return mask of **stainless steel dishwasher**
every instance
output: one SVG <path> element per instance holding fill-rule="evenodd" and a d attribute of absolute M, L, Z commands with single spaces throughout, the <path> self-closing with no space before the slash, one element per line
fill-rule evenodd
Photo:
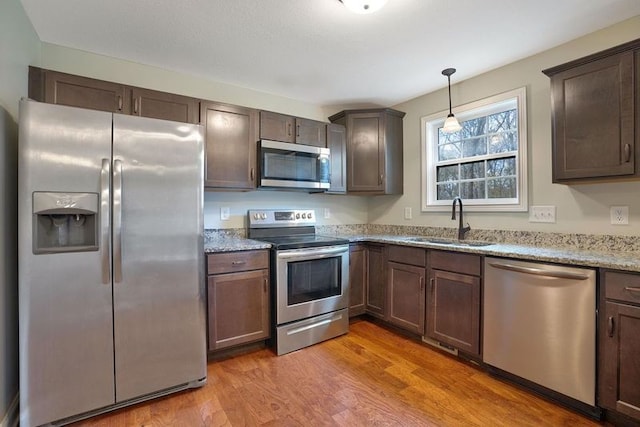
<path fill-rule="evenodd" d="M 596 275 L 594 270 L 486 257 L 485 261 L 484 284 L 483 359 L 485 363 L 591 406 L 595 406 L 596 349 Z"/>

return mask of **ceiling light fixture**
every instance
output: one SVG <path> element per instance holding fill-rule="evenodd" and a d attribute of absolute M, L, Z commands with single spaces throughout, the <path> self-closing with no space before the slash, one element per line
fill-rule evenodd
<path fill-rule="evenodd" d="M 459 131 L 462 128 L 458 121 L 455 117 L 452 112 L 451 99 L 451 91 L 450 76 L 456 72 L 456 68 L 447 68 L 442 71 L 443 75 L 447 76 L 448 80 L 449 106 L 449 113 L 444 123 L 442 130 L 446 133 L 451 133 Z"/>
<path fill-rule="evenodd" d="M 340 0 L 348 9 L 356 13 L 361 14 L 366 14 L 373 13 L 379 10 L 383 7 L 387 0 Z"/>

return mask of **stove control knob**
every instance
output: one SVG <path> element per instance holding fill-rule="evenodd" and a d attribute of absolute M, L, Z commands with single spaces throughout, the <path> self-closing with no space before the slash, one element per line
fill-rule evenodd
<path fill-rule="evenodd" d="M 306 219 L 306 213 L 303 213 L 302 215 L 302 219 Z"/>
<path fill-rule="evenodd" d="M 308 219 L 312 219 L 312 214 L 310 211 L 307 216 Z"/>
<path fill-rule="evenodd" d="M 296 219 L 300 219 L 300 213 L 297 213 L 296 215 Z"/>
<path fill-rule="evenodd" d="M 254 217 L 255 220 L 259 220 L 260 218 L 260 214 L 258 213 L 254 213 L 253 217 Z"/>
<path fill-rule="evenodd" d="M 265 220 L 267 219 L 267 215 L 266 213 L 262 213 L 261 215 L 260 213 L 260 219 Z"/>

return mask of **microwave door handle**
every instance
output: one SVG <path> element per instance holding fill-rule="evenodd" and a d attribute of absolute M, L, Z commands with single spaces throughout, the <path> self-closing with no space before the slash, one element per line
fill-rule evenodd
<path fill-rule="evenodd" d="M 348 247 L 333 247 L 331 248 L 316 248 L 305 250 L 295 250 L 291 252 L 280 252 L 277 254 L 277 258 L 287 260 L 291 259 L 306 258 L 322 258 L 343 253 L 348 252 Z"/>

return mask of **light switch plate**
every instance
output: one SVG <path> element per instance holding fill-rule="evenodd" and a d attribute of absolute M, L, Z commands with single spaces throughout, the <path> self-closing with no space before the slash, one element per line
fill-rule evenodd
<path fill-rule="evenodd" d="M 548 206 L 531 206 L 529 213 L 529 222 L 530 222 L 556 223 L 556 206 Z"/>
<path fill-rule="evenodd" d="M 612 225 L 629 225 L 629 206 L 612 206 L 610 209 L 610 221 Z"/>
<path fill-rule="evenodd" d="M 230 216 L 230 208 L 228 207 L 221 207 L 220 210 L 220 219 L 223 220 L 229 220 Z"/>
<path fill-rule="evenodd" d="M 407 220 L 412 219 L 412 208 L 410 207 L 405 207 L 404 210 L 404 218 Z"/>
<path fill-rule="evenodd" d="M 324 208 L 323 213 L 324 220 L 325 219 L 330 219 L 331 217 L 331 213 L 330 208 Z"/>

